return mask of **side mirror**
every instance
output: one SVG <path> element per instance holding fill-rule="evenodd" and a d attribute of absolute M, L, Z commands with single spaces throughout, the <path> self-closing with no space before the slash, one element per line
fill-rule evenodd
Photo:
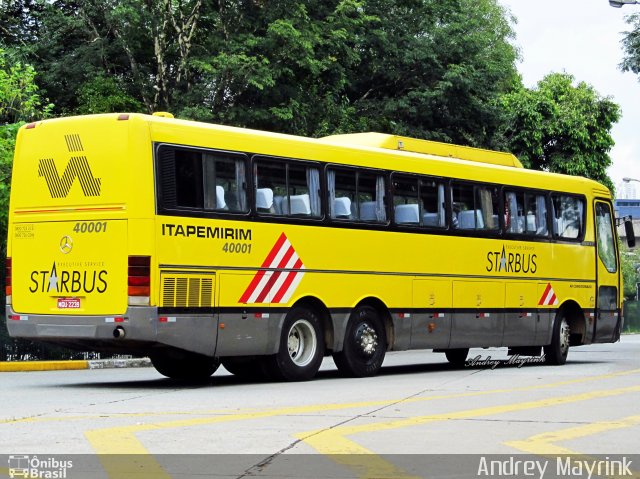
<path fill-rule="evenodd" d="M 633 223 L 631 219 L 628 219 L 624 221 L 625 230 L 627 242 L 628 247 L 631 248 L 635 247 L 636 243 L 635 235 L 634 230 Z"/>

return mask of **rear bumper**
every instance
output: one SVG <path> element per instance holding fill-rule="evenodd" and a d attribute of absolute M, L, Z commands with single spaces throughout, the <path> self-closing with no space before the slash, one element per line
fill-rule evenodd
<path fill-rule="evenodd" d="M 210 314 L 175 317 L 159 317 L 157 307 L 129 307 L 124 315 L 116 316 L 76 316 L 17 314 L 9 304 L 6 308 L 8 333 L 12 337 L 48 342 L 77 349 L 115 351 L 125 354 L 148 354 L 156 349 L 164 347 L 174 347 L 209 356 L 215 356 L 217 320 Z"/>

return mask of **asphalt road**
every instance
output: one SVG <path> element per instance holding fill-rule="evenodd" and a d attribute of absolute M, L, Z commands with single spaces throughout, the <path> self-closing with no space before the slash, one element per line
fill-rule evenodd
<path fill-rule="evenodd" d="M 268 383 L 240 381 L 222 368 L 205 384 L 184 384 L 164 378 L 151 368 L 0 373 L 0 454 L 41 458 L 74 455 L 76 462 L 101 454 L 116 455 L 117 464 L 103 458 L 92 467 L 92 477 L 346 477 L 462 477 L 450 471 L 466 459 L 470 461 L 468 477 L 553 477 L 546 473 L 526 474 L 524 463 L 516 474 L 487 475 L 478 459 L 491 454 L 506 461 L 525 453 L 537 458 L 551 458 L 565 454 L 587 457 L 640 454 L 640 335 L 625 335 L 620 343 L 571 348 L 566 366 L 525 365 L 520 367 L 506 363 L 506 349 L 472 349 L 470 359 L 480 358 L 462 369 L 451 369 L 443 355 L 426 352 L 389 353 L 379 377 L 361 379 L 342 379 L 328 357 L 315 381 L 301 383 Z M 189 475 L 187 469 L 211 457 L 229 461 L 223 472 Z M 442 473 L 421 474 L 417 464 L 423 458 L 445 458 Z M 187 465 L 170 464 L 174 454 L 188 454 Z M 9 477 L 11 471 L 0 461 L 0 477 Z M 640 457 L 636 456 L 631 470 L 640 471 Z M 284 470 L 270 466 L 279 461 Z M 448 454 L 465 454 L 455 460 Z M 129 467 L 139 475 L 127 475 Z"/>

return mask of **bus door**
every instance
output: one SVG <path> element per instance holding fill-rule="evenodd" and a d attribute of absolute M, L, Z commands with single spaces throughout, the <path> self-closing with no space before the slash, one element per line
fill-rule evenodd
<path fill-rule="evenodd" d="M 619 276 L 620 272 L 617 260 L 617 247 L 614 226 L 615 225 L 610 203 L 601 201 L 595 201 L 595 210 L 596 243 L 597 253 L 596 266 L 597 288 L 596 317 L 595 321 L 593 342 L 611 342 L 619 339 L 621 315 L 619 313 L 619 289 L 620 283 Z"/>

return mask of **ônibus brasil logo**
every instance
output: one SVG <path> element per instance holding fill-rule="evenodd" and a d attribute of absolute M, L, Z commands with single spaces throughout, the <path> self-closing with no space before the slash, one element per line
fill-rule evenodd
<path fill-rule="evenodd" d="M 10 455 L 8 459 L 9 473 L 9 478 L 56 479 L 64 479 L 68 477 L 67 473 L 73 466 L 73 460 L 62 460 L 51 457 L 42 458 L 37 456 L 19 455 Z"/>

